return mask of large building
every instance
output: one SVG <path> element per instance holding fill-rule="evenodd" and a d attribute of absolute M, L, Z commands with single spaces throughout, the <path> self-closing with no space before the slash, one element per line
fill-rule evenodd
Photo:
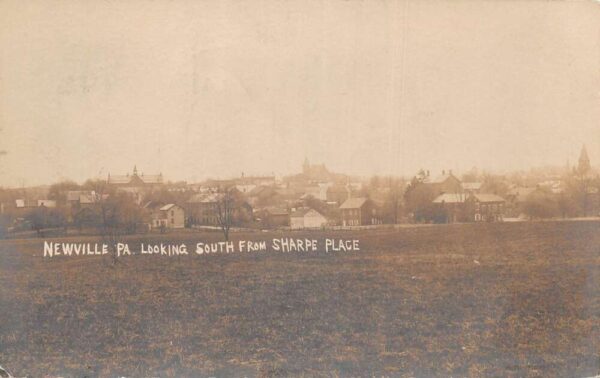
<path fill-rule="evenodd" d="M 455 176 L 453 175 L 452 171 L 447 171 L 443 170 L 441 175 L 435 177 L 431 177 L 428 175 L 423 179 L 423 183 L 429 186 L 432 190 L 435 195 L 438 195 L 446 193 L 459 193 L 464 191 L 463 185 L 462 185 L 460 180 Z"/>
<path fill-rule="evenodd" d="M 223 194 L 217 193 L 203 193 L 192 196 L 185 205 L 187 210 L 189 223 L 193 225 L 211 225 L 215 226 L 219 224 L 219 202 L 223 196 Z"/>
<path fill-rule="evenodd" d="M 185 204 L 189 225 L 199 225 L 218 226 L 221 222 L 227 207 L 230 211 L 232 224 L 237 225 L 250 221 L 253 217 L 252 212 L 252 207 L 242 198 L 242 194 L 238 191 L 234 189 L 227 194 L 221 192 L 215 193 L 202 193 L 192 196 Z"/>
<path fill-rule="evenodd" d="M 145 188 L 163 185 L 164 183 L 162 173 L 150 175 L 145 175 L 144 173 L 138 174 L 137 168 L 138 167 L 134 166 L 132 174 L 120 175 L 114 175 L 108 174 L 107 183 L 110 185 L 120 188 Z"/>
<path fill-rule="evenodd" d="M 377 225 L 382 223 L 378 208 L 372 200 L 364 197 L 360 197 L 356 198 L 350 198 L 343 203 L 339 208 L 341 216 L 342 224 L 344 226 Z"/>
<path fill-rule="evenodd" d="M 433 202 L 436 209 L 435 214 L 435 221 L 441 223 L 468 222 L 487 222 L 502 221 L 504 217 L 505 205 L 505 199 L 494 194 L 466 193 L 444 193 L 435 198 Z"/>

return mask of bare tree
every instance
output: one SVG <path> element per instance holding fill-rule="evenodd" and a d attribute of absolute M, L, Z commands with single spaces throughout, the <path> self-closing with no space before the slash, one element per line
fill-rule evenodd
<path fill-rule="evenodd" d="M 234 210 L 235 204 L 235 199 L 233 195 L 230 190 L 226 190 L 225 192 L 221 194 L 217 201 L 216 206 L 216 211 L 217 219 L 219 226 L 220 226 L 226 241 L 229 241 L 229 235 L 230 229 L 233 223 Z"/>

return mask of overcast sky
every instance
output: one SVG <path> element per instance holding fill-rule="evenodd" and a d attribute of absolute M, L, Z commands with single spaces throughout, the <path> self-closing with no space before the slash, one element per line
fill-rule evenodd
<path fill-rule="evenodd" d="M 413 174 L 421 167 L 432 170 L 480 168 L 499 171 L 575 161 L 584 142 L 594 165 L 600 163 L 600 4 L 589 1 L 412 1 L 124 1 L 5 1 L 0 1 L 0 148 L 9 152 L 0 159 L 0 185 L 36 185 L 69 178 L 78 181 L 94 176 L 130 172 L 134 164 L 146 174 L 162 172 L 166 179 L 196 181 L 208 177 L 228 177 L 241 174 L 285 174 L 299 171 L 305 156 L 313 162 L 323 162 L 334 171 L 355 174 Z"/>

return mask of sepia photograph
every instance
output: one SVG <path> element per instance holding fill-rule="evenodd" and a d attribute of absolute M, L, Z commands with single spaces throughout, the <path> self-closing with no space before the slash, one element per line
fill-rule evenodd
<path fill-rule="evenodd" d="M 600 378 L 600 2 L 592 0 L 316 0 L 294 1 L 258 0 L 0 0 L 0 378 L 273 377 L 400 377 L 424 378 L 533 377 Z"/>

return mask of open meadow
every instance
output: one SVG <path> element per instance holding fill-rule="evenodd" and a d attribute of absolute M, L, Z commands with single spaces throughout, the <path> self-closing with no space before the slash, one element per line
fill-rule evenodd
<path fill-rule="evenodd" d="M 350 238 L 361 240 L 359 252 L 266 252 L 196 255 L 192 249 L 187 256 L 136 255 L 113 259 L 110 255 L 43 258 L 43 239 L 0 241 L 0 364 L 17 376 L 59 375 L 69 377 L 145 376 L 186 377 L 272 376 L 561 377 L 585 377 L 600 374 L 600 222 L 541 222 L 537 223 L 472 224 L 357 231 L 232 234 L 232 240 L 268 240 L 279 237 Z M 194 243 L 221 240 L 220 233 L 185 233 L 128 237 L 128 243 L 151 242 Z M 94 242 L 92 237 L 78 241 Z"/>

